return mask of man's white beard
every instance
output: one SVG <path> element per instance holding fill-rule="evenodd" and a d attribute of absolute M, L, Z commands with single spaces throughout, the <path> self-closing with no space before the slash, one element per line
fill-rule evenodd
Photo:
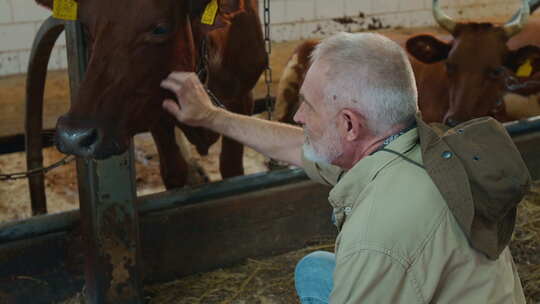
<path fill-rule="evenodd" d="M 312 145 L 306 142 L 303 146 L 303 151 L 305 158 L 313 162 L 326 164 L 330 164 L 330 161 L 325 157 L 321 155 L 316 152 Z"/>
<path fill-rule="evenodd" d="M 306 139 L 303 146 L 303 152 L 305 157 L 309 160 L 317 163 L 330 164 L 340 156 L 342 155 L 341 146 L 341 142 L 336 128 L 330 126 L 319 141 L 317 145 L 317 150 L 313 145 L 313 143 L 310 139 L 306 133 Z"/>

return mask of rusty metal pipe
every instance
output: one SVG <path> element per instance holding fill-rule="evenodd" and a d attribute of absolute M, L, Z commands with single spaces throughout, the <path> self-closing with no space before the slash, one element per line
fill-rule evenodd
<path fill-rule="evenodd" d="M 133 144 L 126 153 L 103 160 L 86 159 L 78 158 L 77 163 L 77 173 L 78 179 L 82 236 L 85 241 L 85 284 L 86 288 L 85 297 L 87 303 L 96 304 L 108 303 L 123 304 L 136 304 L 143 303 L 142 290 L 142 272 L 141 263 L 138 214 L 134 204 L 136 200 L 136 188 L 133 158 Z M 70 78 L 70 87 L 72 95 L 72 103 L 84 79 L 86 72 L 88 58 L 88 51 L 81 23 L 77 21 L 66 21 L 66 34 L 68 54 L 68 67 Z"/>
<path fill-rule="evenodd" d="M 26 150 L 27 170 L 37 169 L 43 167 L 42 140 L 41 134 L 43 129 L 43 101 L 46 75 L 48 64 L 53 47 L 58 38 L 64 29 L 64 25 L 63 21 L 49 17 L 41 26 L 34 40 L 31 53 L 27 72 L 26 89 L 25 132 L 25 142 Z M 39 174 L 29 177 L 29 188 L 33 215 L 45 214 L 47 211 L 44 181 L 44 174 Z"/>

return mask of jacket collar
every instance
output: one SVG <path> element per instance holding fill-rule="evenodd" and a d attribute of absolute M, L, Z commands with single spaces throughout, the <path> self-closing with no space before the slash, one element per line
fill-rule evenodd
<path fill-rule="evenodd" d="M 350 170 L 343 174 L 338 183 L 334 186 L 329 195 L 329 200 L 334 208 L 349 207 L 353 206 L 355 201 L 358 196 L 377 175 L 382 170 L 391 163 L 396 160 L 399 156 L 382 151 L 378 151 L 365 157 L 356 163 Z M 413 128 L 397 138 L 385 147 L 400 153 L 406 153 L 418 143 L 418 135 L 417 128 Z"/>

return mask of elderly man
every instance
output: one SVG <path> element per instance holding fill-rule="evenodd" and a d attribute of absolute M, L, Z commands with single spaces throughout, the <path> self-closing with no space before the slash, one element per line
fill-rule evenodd
<path fill-rule="evenodd" d="M 296 267 L 295 282 L 301 303 L 525 303 L 523 292 L 510 252 L 505 244 L 499 255 L 491 259 L 473 247 L 432 179 L 424 168 L 415 115 L 417 111 L 417 94 L 414 77 L 408 58 L 398 45 L 380 35 L 340 33 L 323 41 L 314 52 L 311 65 L 301 89 L 301 105 L 294 118 L 303 128 L 235 114 L 213 106 L 194 73 L 172 73 L 161 85 L 176 94 L 179 101 L 165 100 L 163 106 L 181 122 L 210 129 L 235 139 L 270 157 L 303 167 L 312 179 L 334 186 L 328 199 L 334 208 L 333 219 L 339 230 L 335 253 L 315 252 L 303 258 Z"/>

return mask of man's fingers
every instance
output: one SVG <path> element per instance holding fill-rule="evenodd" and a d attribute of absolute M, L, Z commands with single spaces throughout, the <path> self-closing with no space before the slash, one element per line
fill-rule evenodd
<path fill-rule="evenodd" d="M 181 87 L 185 87 L 201 89 L 203 87 L 198 77 L 195 73 L 191 72 L 172 72 L 167 79 L 168 80 L 181 86 Z"/>
<path fill-rule="evenodd" d="M 179 83 L 168 78 L 163 81 L 160 84 L 162 88 L 168 89 L 174 93 L 177 94 L 179 93 L 182 87 L 183 86 Z"/>
<path fill-rule="evenodd" d="M 172 72 L 166 79 L 161 82 L 161 87 L 171 91 L 176 95 L 178 102 L 171 99 L 165 99 L 162 103 L 162 107 L 179 121 L 194 126 L 203 125 L 208 119 L 213 109 L 212 104 L 204 88 L 196 74 L 192 73 L 178 72 Z"/>
<path fill-rule="evenodd" d="M 180 108 L 176 102 L 170 99 L 165 99 L 162 105 L 163 107 L 163 108 L 173 115 L 178 118 L 180 116 L 181 112 Z"/>
<path fill-rule="evenodd" d="M 176 81 L 181 83 L 185 81 L 195 75 L 195 73 L 191 72 L 172 72 L 169 76 L 168 78 Z"/>

